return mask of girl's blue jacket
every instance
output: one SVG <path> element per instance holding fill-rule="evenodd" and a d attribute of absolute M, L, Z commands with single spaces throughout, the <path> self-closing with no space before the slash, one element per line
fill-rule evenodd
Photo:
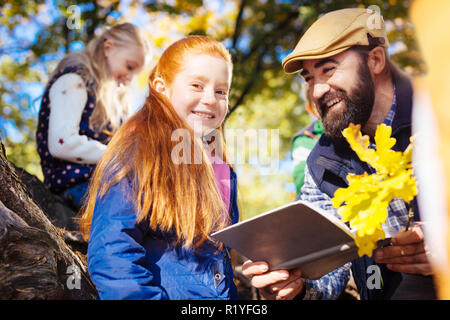
<path fill-rule="evenodd" d="M 136 212 L 130 198 L 132 186 L 124 179 L 111 188 L 102 198 L 97 200 L 92 220 L 88 250 L 88 266 L 90 277 L 96 286 L 100 299 L 174 299 L 178 300 L 191 299 L 237 299 L 237 291 L 233 279 L 233 272 L 227 248 L 220 251 L 209 242 L 205 241 L 201 246 L 195 249 L 187 249 L 171 244 L 169 234 L 151 230 L 146 222 L 136 224 Z M 237 202 L 237 194 L 236 175 L 231 168 L 230 173 L 230 212 L 232 223 L 236 223 L 239 218 Z"/>

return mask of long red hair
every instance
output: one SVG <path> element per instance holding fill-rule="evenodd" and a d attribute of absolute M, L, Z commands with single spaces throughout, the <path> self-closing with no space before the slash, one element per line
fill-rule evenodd
<path fill-rule="evenodd" d="M 188 56 L 194 54 L 205 54 L 224 59 L 232 69 L 231 56 L 222 44 L 205 36 L 190 36 L 174 43 L 166 49 L 149 77 L 149 94 L 143 107 L 123 124 L 111 140 L 105 153 L 97 165 L 91 180 L 87 195 L 87 200 L 81 216 L 80 229 L 84 237 L 88 240 L 92 217 L 97 199 L 103 197 L 112 186 L 124 179 L 129 179 L 133 191 L 132 200 L 136 208 L 137 222 L 148 221 L 151 229 L 175 233 L 175 243 L 196 247 L 209 238 L 210 233 L 229 224 L 229 217 L 224 213 L 225 207 L 216 184 L 212 167 L 207 154 L 200 139 L 195 137 L 193 131 L 178 115 L 168 99 L 153 88 L 153 80 L 158 77 L 162 78 L 169 86 L 188 60 Z M 202 154 L 201 164 L 176 164 L 172 161 L 171 152 L 178 142 L 170 140 L 173 131 L 181 128 L 187 130 L 191 133 L 190 145 L 192 151 Z M 219 127 L 220 142 L 223 154 L 225 154 L 222 133 Z"/>

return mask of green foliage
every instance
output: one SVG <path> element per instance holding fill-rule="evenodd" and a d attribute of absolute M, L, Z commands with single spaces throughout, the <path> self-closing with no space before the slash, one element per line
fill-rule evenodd
<path fill-rule="evenodd" d="M 280 156 L 284 157 L 289 150 L 292 135 L 301 128 L 307 125 L 309 120 L 309 116 L 304 109 L 304 102 L 299 95 L 301 88 L 298 82 L 291 82 L 280 68 L 277 70 L 267 70 L 262 73 L 262 79 L 258 94 L 249 94 L 242 105 L 231 114 L 228 119 L 226 124 L 226 128 L 279 129 L 280 143 Z"/>
<path fill-rule="evenodd" d="M 43 182 L 43 174 L 38 159 L 38 155 L 36 149 L 35 143 L 35 139 L 29 136 L 25 136 L 21 143 L 16 143 L 12 141 L 8 138 L 3 142 L 6 150 L 7 159 L 13 163 L 17 166 L 24 169 L 28 172 L 34 175 Z"/>
<path fill-rule="evenodd" d="M 238 201 L 240 213 L 240 219 L 245 220 L 256 215 L 293 201 L 295 198 L 295 193 L 285 191 L 285 185 L 292 180 L 290 173 L 284 172 L 280 172 L 268 175 L 261 175 L 260 171 L 255 166 L 247 165 L 241 166 L 242 174 L 238 175 Z M 239 170 L 237 174 L 241 173 Z"/>
<path fill-rule="evenodd" d="M 30 109 L 30 98 L 25 93 L 19 94 L 21 81 L 39 81 L 40 77 L 38 73 L 33 71 L 28 67 L 28 63 L 20 64 L 15 63 L 10 57 L 5 55 L 0 60 L 0 95 L 1 99 L 0 110 L 0 134 L 6 149 L 8 159 L 20 167 L 24 168 L 31 173 L 42 179 L 42 176 L 35 144 L 36 116 Z M 16 129 L 21 140 L 15 143 L 11 138 L 5 136 L 6 119 L 8 124 Z"/>
<path fill-rule="evenodd" d="M 2 5 L 1 9 L 2 13 L 2 16 L 0 16 L 0 24 L 9 28 L 10 29 L 23 22 L 29 17 L 33 16 L 38 13 L 38 6 L 46 2 L 43 0 L 36 1 L 18 0 L 6 0 Z"/>

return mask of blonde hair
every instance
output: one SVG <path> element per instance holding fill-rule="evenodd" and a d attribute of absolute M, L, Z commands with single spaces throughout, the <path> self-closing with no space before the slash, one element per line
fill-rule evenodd
<path fill-rule="evenodd" d="M 93 214 L 97 197 L 103 197 L 112 186 L 122 180 L 129 178 L 133 192 L 133 200 L 138 221 L 148 221 L 151 229 L 167 232 L 174 231 L 176 243 L 181 243 L 185 246 L 197 246 L 210 237 L 210 233 L 229 224 L 229 216 L 215 181 L 214 172 L 205 149 L 198 138 L 190 139 L 191 150 L 201 152 L 203 159 L 200 164 L 176 164 L 172 161 L 171 153 L 177 142 L 171 140 L 171 132 L 180 128 L 188 130 L 194 138 L 193 130 L 178 115 L 168 99 L 153 87 L 153 80 L 159 76 L 169 85 L 187 62 L 191 54 L 207 54 L 224 59 L 231 67 L 232 63 L 229 53 L 221 43 L 204 36 L 190 36 L 174 43 L 165 50 L 151 74 L 148 82 L 150 91 L 144 106 L 134 115 L 122 125 L 109 144 L 107 149 L 97 166 L 89 186 L 87 202 L 83 211 L 79 227 L 84 237 L 88 239 Z M 219 127 L 220 138 L 223 143 L 223 137 Z"/>
<path fill-rule="evenodd" d="M 90 127 L 98 131 L 105 129 L 109 123 L 113 132 L 117 130 L 121 124 L 132 112 L 126 88 L 119 88 L 110 75 L 104 51 L 104 42 L 109 39 L 118 47 L 125 48 L 135 46 L 142 50 L 142 56 L 145 57 L 149 49 L 147 42 L 143 37 L 137 27 L 130 23 L 122 23 L 111 27 L 102 32 L 101 35 L 90 41 L 82 51 L 67 54 L 59 63 L 54 74 L 70 66 L 82 66 L 81 75 L 85 81 L 90 81 L 95 83 L 94 92 L 96 99 L 96 106 L 90 118 Z"/>

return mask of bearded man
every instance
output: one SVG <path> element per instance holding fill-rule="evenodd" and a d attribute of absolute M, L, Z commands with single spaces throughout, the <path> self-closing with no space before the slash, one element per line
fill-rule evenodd
<path fill-rule="evenodd" d="M 342 131 L 352 123 L 361 125 L 362 132 L 370 137 L 372 142 L 378 125 L 384 123 L 392 127 L 392 135 L 397 141 L 393 149 L 397 151 L 404 151 L 409 144 L 411 135 L 412 93 L 411 81 L 389 60 L 387 49 L 389 45 L 381 15 L 375 11 L 358 8 L 338 10 L 324 15 L 307 30 L 293 51 L 283 61 L 283 67 L 286 73 L 299 72 L 307 83 L 310 97 L 317 107 L 325 132 L 309 155 L 305 172 L 305 183 L 301 190 L 300 199 L 310 202 L 334 215 L 338 216 L 331 203 L 331 199 L 338 188 L 348 187 L 347 174 L 373 173 L 374 169 L 359 159 L 342 136 Z M 425 249 L 417 204 L 414 200 L 415 223 L 407 232 L 403 231 L 407 223 L 409 207 L 402 199 L 395 199 L 389 204 L 387 221 L 382 225 L 387 238 L 392 237 L 390 246 L 376 250 L 372 257 L 364 256 L 346 264 L 317 280 L 308 280 L 301 278 L 301 270 L 269 270 L 267 263 L 247 261 L 243 266 L 243 273 L 252 278 L 252 283 L 266 299 L 337 299 L 344 289 L 352 271 L 361 299 L 435 299 L 431 267 Z M 369 285 L 373 270 L 379 270 L 380 285 Z"/>

